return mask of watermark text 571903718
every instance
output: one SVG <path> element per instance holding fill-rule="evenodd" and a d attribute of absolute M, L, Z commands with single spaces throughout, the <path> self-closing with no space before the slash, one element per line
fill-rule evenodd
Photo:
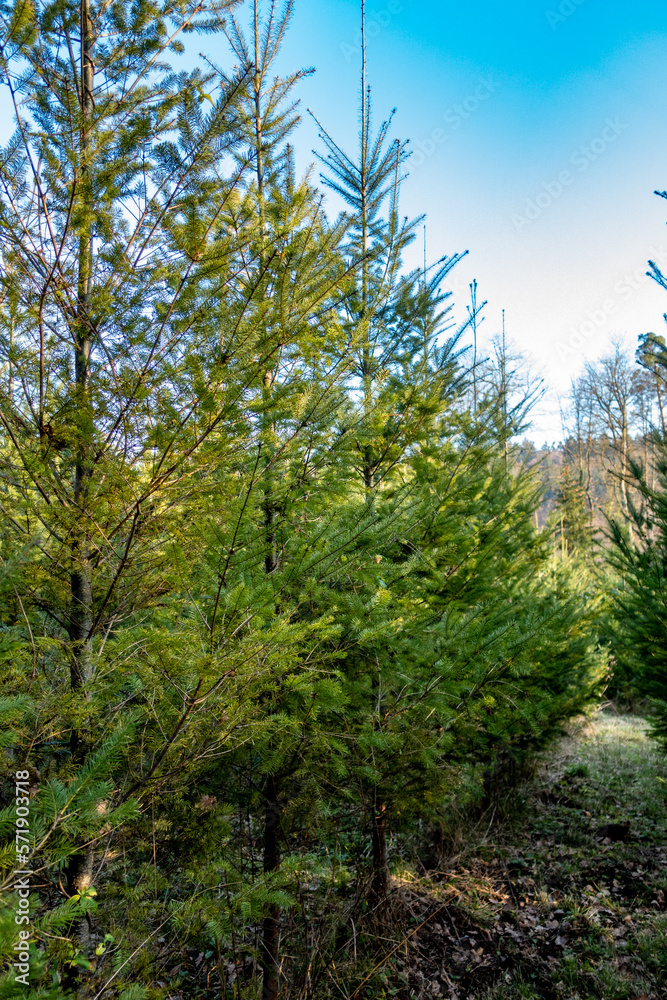
<path fill-rule="evenodd" d="M 19 927 L 17 940 L 14 945 L 15 959 L 13 966 L 16 970 L 15 981 L 27 986 L 29 985 L 30 894 L 30 876 L 32 872 L 27 868 L 26 857 L 30 852 L 30 792 L 28 771 L 16 771 L 15 776 L 15 840 L 16 860 L 14 889 L 17 895 L 17 904 L 14 923 Z"/>

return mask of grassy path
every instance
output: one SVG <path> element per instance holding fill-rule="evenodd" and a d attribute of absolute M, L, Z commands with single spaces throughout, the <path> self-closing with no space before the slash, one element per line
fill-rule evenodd
<path fill-rule="evenodd" d="M 666 773 L 665 764 L 648 737 L 643 719 L 602 714 L 562 746 L 560 754 L 548 764 L 531 795 L 532 817 L 517 857 L 506 859 L 524 917 L 517 915 L 519 933 L 534 921 L 528 947 L 519 938 L 516 954 L 515 974 L 503 977 L 511 981 L 490 992 L 494 998 L 604 998 L 608 1000 L 667 996 L 667 922 L 665 900 L 667 889 L 667 788 L 660 780 Z"/>
<path fill-rule="evenodd" d="M 667 764 L 649 739 L 644 720 L 602 712 L 559 745 L 529 788 L 522 790 L 526 800 L 521 818 L 501 826 L 439 873 L 424 879 L 395 879 L 394 886 L 415 925 L 428 921 L 391 960 L 381 994 L 415 1000 L 436 997 L 483 1000 L 663 1000 L 667 995 Z M 434 916 L 435 903 L 448 905 Z"/>

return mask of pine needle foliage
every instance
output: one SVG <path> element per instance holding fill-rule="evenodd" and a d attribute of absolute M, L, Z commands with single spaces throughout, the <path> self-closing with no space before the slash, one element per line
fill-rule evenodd
<path fill-rule="evenodd" d="M 305 893 L 338 914 L 386 896 L 392 864 L 389 835 L 442 816 L 448 794 L 465 784 L 484 794 L 507 758 L 530 754 L 593 696 L 602 673 L 592 625 L 596 603 L 571 566 L 552 560 L 550 540 L 532 526 L 540 494 L 535 475 L 515 463 L 510 442 L 525 413 L 526 394 L 515 393 L 505 357 L 489 366 L 470 410 L 471 373 L 446 283 L 460 253 L 408 274 L 402 261 L 421 220 L 400 219 L 398 199 L 410 149 L 391 137 L 391 116 L 375 131 L 363 62 L 358 152 L 349 157 L 322 127 L 324 184 L 345 202 L 345 211 L 332 222 L 312 176 L 297 177 L 291 140 L 299 115 L 296 87 L 310 69 L 276 76 L 277 60 L 295 5 L 253 2 L 28 3 L 4 3 L 1 68 L 14 104 L 15 132 L 0 153 L 0 719 L 2 886 L 13 886 L 13 771 L 30 775 L 32 898 L 30 997 L 149 997 L 184 988 L 192 995 L 277 995 L 292 973 L 308 991 L 310 963 L 285 958 L 304 944 Z M 15 995 L 11 907 L 0 910 L 0 997 Z M 192 33 L 228 41 L 233 69 L 204 57 L 193 69 L 185 45 Z"/>
<path fill-rule="evenodd" d="M 645 468 L 635 463 L 631 464 L 632 483 L 639 493 L 641 504 L 631 506 L 633 537 L 629 536 L 623 525 L 611 521 L 609 535 L 613 545 L 609 560 L 621 578 L 613 591 L 616 623 L 613 640 L 614 653 L 619 661 L 619 667 L 631 677 L 634 690 L 639 696 L 651 699 L 655 712 L 652 719 L 653 731 L 663 748 L 667 749 L 667 648 L 665 643 L 667 550 L 666 545 L 667 515 L 667 465 L 662 454 L 657 463 L 658 483 L 654 489 L 648 485 Z M 664 442 L 659 451 L 664 452 Z"/>

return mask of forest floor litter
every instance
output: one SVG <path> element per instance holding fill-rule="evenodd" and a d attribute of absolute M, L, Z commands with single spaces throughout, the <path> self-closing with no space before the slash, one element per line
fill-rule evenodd
<path fill-rule="evenodd" d="M 606 709 L 572 724 L 569 735 L 544 753 L 532 779 L 506 795 L 510 809 L 500 801 L 475 823 L 462 824 L 458 832 L 460 848 L 445 853 L 439 866 L 417 852 L 402 865 L 394 859 L 389 897 L 378 912 L 362 911 L 354 904 L 354 919 L 347 919 L 336 905 L 319 924 L 337 939 L 333 951 L 317 946 L 310 950 L 310 968 L 320 972 L 304 979 L 294 964 L 282 963 L 280 997 L 286 1000 L 382 1000 L 667 1000 L 667 762 L 651 739 L 646 719 Z M 170 1000 L 190 1000 L 213 995 L 203 979 L 206 964 L 201 953 L 186 975 L 191 989 L 166 992 Z M 253 970 L 218 993 L 239 1000 L 260 1000 L 262 982 Z M 184 975 L 182 962 L 172 972 Z"/>
<path fill-rule="evenodd" d="M 519 790 L 524 802 L 520 814 L 499 824 L 448 861 L 443 871 L 393 878 L 390 905 L 404 936 L 362 986 L 356 985 L 351 997 L 444 998 L 474 1000 L 659 1000 L 667 995 L 667 771 L 643 719 L 607 710 L 573 726 L 571 734 L 544 761 L 530 785 Z"/>

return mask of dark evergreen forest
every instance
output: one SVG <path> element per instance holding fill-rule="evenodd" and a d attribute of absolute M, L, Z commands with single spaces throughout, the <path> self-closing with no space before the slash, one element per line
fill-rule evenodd
<path fill-rule="evenodd" d="M 301 69 L 280 77 L 275 66 L 294 6 L 267 0 L 10 0 L 2 3 L 1 79 L 14 104 L 15 133 L 0 153 L 0 708 L 1 998 L 296 1000 L 438 997 L 665 997 L 664 754 L 667 749 L 667 348 L 661 334 L 645 333 L 631 358 L 618 345 L 580 375 L 565 405 L 563 445 L 540 451 L 530 443 L 530 413 L 540 389 L 502 338 L 486 353 L 476 348 L 483 306 L 473 285 L 465 325 L 456 328 L 448 281 L 465 248 L 410 272 L 404 255 L 424 222 L 401 215 L 401 183 L 410 166 L 408 145 L 377 112 L 362 59 L 356 149 L 343 148 L 320 119 L 319 166 L 302 178 L 293 165 Z M 185 70 L 181 55 L 215 32 L 227 58 Z M 338 217 L 326 213 L 327 189 L 345 205 Z"/>

